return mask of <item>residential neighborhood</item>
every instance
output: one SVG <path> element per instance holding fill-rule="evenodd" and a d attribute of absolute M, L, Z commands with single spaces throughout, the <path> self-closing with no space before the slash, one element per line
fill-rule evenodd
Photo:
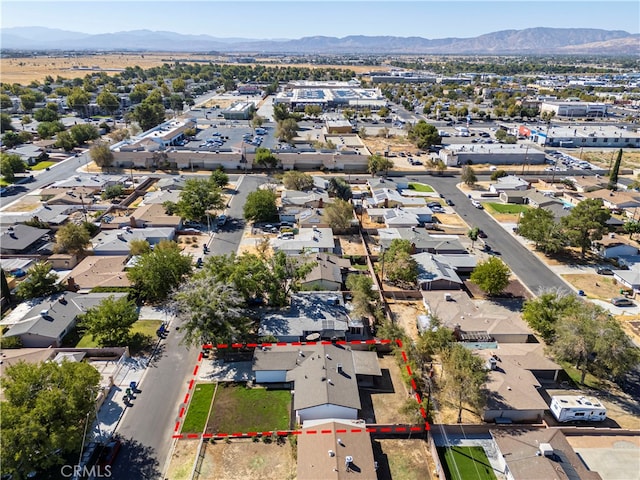
<path fill-rule="evenodd" d="M 373 52 L 344 55 L 260 54 L 247 50 L 182 54 L 137 53 L 139 65 L 104 70 L 99 62 L 113 52 L 59 53 L 2 49 L 2 69 L 18 61 L 76 62 L 66 75 L 31 74 L 29 81 L 2 81 L 2 195 L 0 205 L 0 262 L 2 267 L 0 472 L 3 478 L 240 479 L 534 479 L 632 480 L 640 478 L 640 179 L 638 62 L 631 56 L 607 57 L 599 70 L 561 58 L 545 67 L 535 55 L 526 67 L 509 56 L 433 57 Z"/>

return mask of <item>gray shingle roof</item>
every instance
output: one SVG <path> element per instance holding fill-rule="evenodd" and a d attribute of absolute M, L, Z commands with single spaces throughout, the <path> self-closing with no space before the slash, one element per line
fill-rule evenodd
<path fill-rule="evenodd" d="M 85 295 L 67 292 L 63 295 L 57 295 L 40 299 L 31 305 L 31 309 L 6 332 L 4 336 L 17 336 L 25 334 L 31 334 L 54 339 L 58 338 L 62 332 L 66 330 L 74 324 L 77 316 L 85 312 L 90 308 L 97 305 L 106 298 L 113 295 L 116 299 L 126 296 L 126 293 L 94 293 Z"/>
<path fill-rule="evenodd" d="M 51 230 L 45 229 L 41 229 L 22 224 L 18 224 L 5 231 L 0 238 L 0 244 L 3 251 L 23 251 L 27 249 Z"/>

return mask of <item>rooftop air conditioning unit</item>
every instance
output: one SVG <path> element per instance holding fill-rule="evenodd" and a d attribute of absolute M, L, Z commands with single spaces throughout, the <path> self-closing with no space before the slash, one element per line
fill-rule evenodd
<path fill-rule="evenodd" d="M 539 448 L 540 454 L 543 456 L 548 457 L 552 457 L 554 454 L 554 450 L 552 446 L 548 443 L 540 443 Z"/>

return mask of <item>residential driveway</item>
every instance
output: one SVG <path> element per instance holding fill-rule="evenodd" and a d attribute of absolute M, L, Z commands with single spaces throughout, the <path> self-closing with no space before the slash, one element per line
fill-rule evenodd
<path fill-rule="evenodd" d="M 199 370 L 198 381 L 203 381 L 210 382 L 214 381 L 223 382 L 245 382 L 253 379 L 252 366 L 252 361 L 228 362 L 221 360 L 209 360 L 205 359 L 202 364 Z"/>
<path fill-rule="evenodd" d="M 600 306 L 614 315 L 621 315 L 619 316 L 628 315 L 637 316 L 640 312 L 640 308 L 636 303 L 636 306 L 630 307 L 617 307 L 613 305 L 609 302 L 600 300 L 593 299 L 592 302 Z"/>

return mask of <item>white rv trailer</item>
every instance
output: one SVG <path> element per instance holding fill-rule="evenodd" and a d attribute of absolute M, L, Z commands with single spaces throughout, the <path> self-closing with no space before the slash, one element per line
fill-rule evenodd
<path fill-rule="evenodd" d="M 559 422 L 578 421 L 604 421 L 606 418 L 606 408 L 594 397 L 589 397 L 574 395 L 559 395 L 551 397 L 551 402 L 550 409 L 553 415 Z"/>

